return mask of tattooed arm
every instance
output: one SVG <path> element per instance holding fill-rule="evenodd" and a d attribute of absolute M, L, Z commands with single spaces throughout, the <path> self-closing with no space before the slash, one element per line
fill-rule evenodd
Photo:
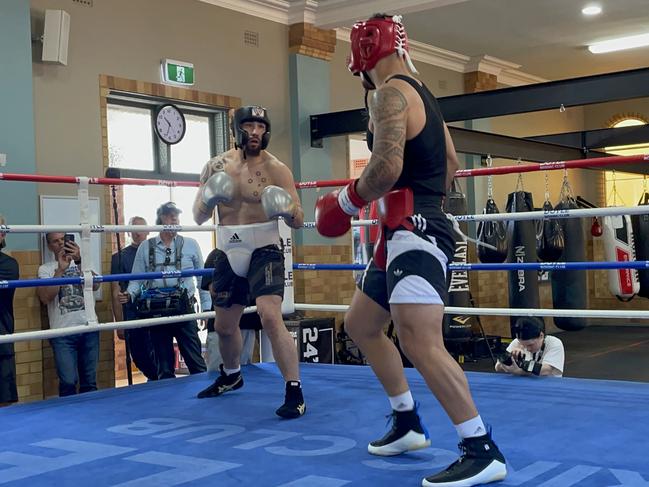
<path fill-rule="evenodd" d="M 377 90 L 372 96 L 369 106 L 370 115 L 374 129 L 374 138 L 372 155 L 357 184 L 356 191 L 366 201 L 376 200 L 391 190 L 401 174 L 402 169 L 407 127 L 408 105 L 407 100 L 400 90 L 392 86 L 386 85 Z"/>
<path fill-rule="evenodd" d="M 206 206 L 202 199 L 203 186 L 210 176 L 217 172 L 225 171 L 225 164 L 223 156 L 218 156 L 209 160 L 204 167 L 200 176 L 200 186 L 197 192 L 193 206 L 193 211 L 194 221 L 199 225 L 210 219 L 212 215 L 212 210 Z"/>

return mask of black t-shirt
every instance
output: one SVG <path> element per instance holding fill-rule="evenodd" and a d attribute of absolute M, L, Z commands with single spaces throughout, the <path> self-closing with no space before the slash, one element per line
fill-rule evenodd
<path fill-rule="evenodd" d="M 0 334 L 10 334 L 14 333 L 14 317 L 13 302 L 15 293 L 15 289 L 0 289 Z M 12 257 L 0 252 L 0 280 L 14 280 L 19 278 L 19 267 L 17 261 Z M 0 344 L 0 356 L 5 355 L 12 355 L 14 351 L 13 343 Z"/>
<path fill-rule="evenodd" d="M 241 316 L 240 323 L 239 322 L 240 329 L 250 329 L 261 330 L 262 328 L 260 317 L 257 313 L 248 313 Z M 215 261 L 218 254 L 218 249 L 213 249 L 208 255 L 205 261 L 204 268 L 215 268 Z M 209 287 L 213 279 L 213 274 L 202 276 L 201 285 L 201 289 L 204 290 L 209 291 Z M 208 332 L 215 332 L 214 323 L 215 320 L 212 318 L 207 321 L 207 328 Z"/>

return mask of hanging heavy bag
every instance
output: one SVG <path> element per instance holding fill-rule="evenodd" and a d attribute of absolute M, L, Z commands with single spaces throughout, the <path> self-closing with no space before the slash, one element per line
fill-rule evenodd
<path fill-rule="evenodd" d="M 445 340 L 469 340 L 472 336 L 472 327 L 476 318 L 470 315 L 457 315 L 445 314 L 443 328 L 443 335 Z M 450 273 L 448 305 L 456 307 L 466 307 L 470 306 L 469 276 L 468 271 L 453 271 Z M 467 204 L 466 197 L 454 180 L 452 188 L 447 194 L 445 201 L 445 211 L 453 215 L 467 215 Z M 458 235 L 456 239 L 456 244 L 453 263 L 467 263 L 468 248 L 467 242 Z M 460 229 L 465 235 L 467 232 L 467 222 L 459 222 Z"/>
<path fill-rule="evenodd" d="M 603 237 L 605 256 L 607 261 L 619 262 L 635 261 L 634 236 L 629 214 L 620 216 L 606 216 L 602 218 Z M 607 271 L 608 277 L 608 283 L 609 291 L 619 299 L 623 301 L 629 301 L 640 291 L 640 285 L 636 269 L 610 269 Z"/>
<path fill-rule="evenodd" d="M 587 270 L 560 270 L 550 272 L 550 278 L 552 289 L 552 301 L 554 309 L 588 309 L 587 288 Z M 583 218 L 569 218 L 559 220 L 564 235 L 564 250 L 559 259 L 564 262 L 582 262 L 586 260 L 586 237 Z M 568 331 L 582 330 L 588 323 L 587 319 L 578 317 L 553 317 L 554 323 L 558 328 Z M 574 198 L 562 195 L 562 200 L 555 206 L 555 210 L 570 210 L 579 208 Z"/>
<path fill-rule="evenodd" d="M 537 255 L 540 261 L 547 262 L 552 262 L 557 261 L 562 254 L 564 249 L 564 233 L 560 222 L 556 219 L 545 219 L 536 221 L 536 245 Z M 545 201 L 543 208 L 543 212 L 549 212 L 555 210 L 549 201 Z"/>
<path fill-rule="evenodd" d="M 477 241 L 487 245 L 478 245 L 477 249 L 478 259 L 483 263 L 503 263 L 507 257 L 507 235 L 505 223 L 501 221 L 485 221 L 479 223 L 477 233 Z M 483 213 L 486 214 L 496 214 L 500 213 L 495 201 L 491 198 L 487 199 Z"/>
<path fill-rule="evenodd" d="M 639 261 L 645 261 L 649 260 L 649 208 L 648 213 L 640 215 L 632 215 L 631 219 L 634 236 L 636 259 Z M 649 298 L 649 270 L 643 269 L 637 271 L 640 285 L 640 289 L 638 295 L 642 297 Z M 649 193 L 644 192 L 638 203 L 638 206 L 649 205 Z"/>
<path fill-rule="evenodd" d="M 510 221 L 508 225 L 509 247 L 508 261 L 514 263 L 537 262 L 536 247 L 536 234 L 534 221 Z M 538 274 L 536 270 L 509 271 L 509 302 L 511 308 L 539 308 Z M 534 207 L 531 193 L 523 191 L 516 191 L 508 195 L 507 212 L 511 213 L 532 211 Z M 519 317 L 513 315 L 510 319 L 511 332 L 514 337 L 514 324 Z"/>

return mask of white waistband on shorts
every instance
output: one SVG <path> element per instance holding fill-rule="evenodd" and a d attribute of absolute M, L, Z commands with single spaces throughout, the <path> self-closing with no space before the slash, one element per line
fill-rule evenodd
<path fill-rule="evenodd" d="M 239 225 L 219 225 L 216 232 L 217 236 L 217 248 L 224 251 L 232 247 L 244 248 L 251 250 L 270 245 L 280 245 L 280 239 L 278 222 L 273 220 L 268 222 Z"/>

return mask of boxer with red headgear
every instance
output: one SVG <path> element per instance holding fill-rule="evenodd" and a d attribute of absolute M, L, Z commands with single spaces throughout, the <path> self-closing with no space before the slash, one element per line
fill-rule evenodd
<path fill-rule="evenodd" d="M 424 486 L 468 486 L 500 480 L 506 476 L 506 462 L 478 413 L 463 372 L 444 347 L 442 325 L 447 295 L 447 265 L 452 259 L 456 240 L 452 225 L 442 210 L 442 201 L 458 166 L 457 154 L 435 98 L 424 84 L 411 76 L 416 71 L 408 54 L 408 38 L 399 16 L 377 15 L 366 21 L 355 24 L 351 32 L 351 54 L 348 67 L 353 74 L 361 76 L 364 88 L 372 91 L 368 104 L 369 120 L 367 139 L 372 155 L 361 177 L 342 189 L 322 196 L 316 201 L 316 227 L 322 235 L 336 237 L 349 230 L 352 216 L 371 201 L 377 201 L 380 230 L 373 256 L 360 281 L 345 320 L 345 329 L 367 358 L 389 397 L 392 408 L 392 429 L 384 437 L 368 444 L 368 452 L 377 455 L 395 455 L 430 445 L 429 435 L 422 424 L 405 376 L 399 351 L 382 331 L 391 318 L 395 322 L 402 350 L 420 373 L 453 422 L 461 439 L 462 457 L 443 471 L 422 480 Z"/>

